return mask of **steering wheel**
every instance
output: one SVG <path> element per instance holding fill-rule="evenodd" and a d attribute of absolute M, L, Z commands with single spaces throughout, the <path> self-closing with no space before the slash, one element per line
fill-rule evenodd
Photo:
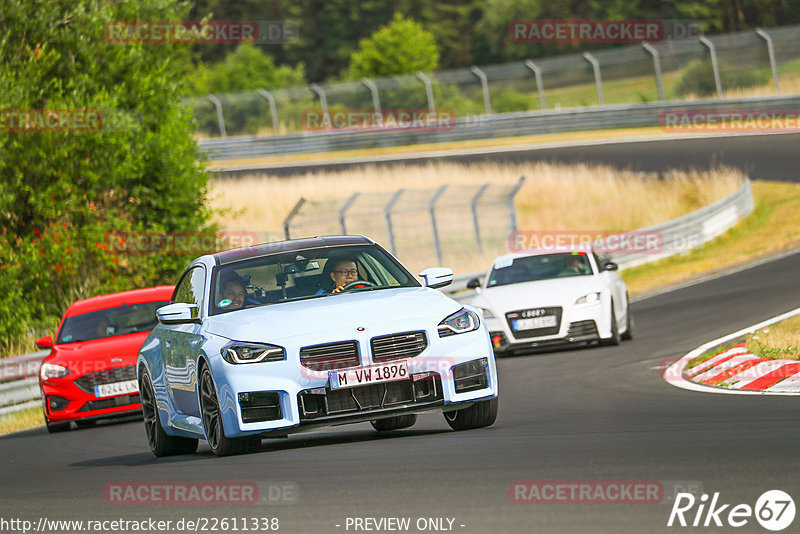
<path fill-rule="evenodd" d="M 377 287 L 377 284 L 367 280 L 356 280 L 346 284 L 342 287 L 342 291 L 348 291 L 354 289 L 362 289 L 374 287 Z"/>

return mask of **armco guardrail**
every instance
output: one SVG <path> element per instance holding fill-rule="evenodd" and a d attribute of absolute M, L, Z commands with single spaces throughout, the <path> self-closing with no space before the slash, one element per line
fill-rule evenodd
<path fill-rule="evenodd" d="M 660 251 L 609 255 L 611 260 L 618 264 L 623 269 L 662 259 L 669 256 L 686 252 L 722 234 L 752 212 L 754 205 L 750 181 L 748 178 L 736 192 L 710 205 L 688 214 L 661 224 L 637 230 L 637 234 L 661 235 Z M 473 278 L 483 279 L 485 271 L 456 276 L 453 283 L 445 291 L 458 300 L 467 301 L 476 293 L 466 288 L 467 282 Z M 592 245 L 598 245 L 606 241 L 614 241 L 613 236 Z"/>
<path fill-rule="evenodd" d="M 706 207 L 668 222 L 636 231 L 658 233 L 663 236 L 663 250 L 657 254 L 649 253 L 611 255 L 611 259 L 623 268 L 637 265 L 687 251 L 720 235 L 753 211 L 753 199 L 749 178 L 736 192 Z M 15 381 L 0 383 L 0 415 L 38 404 L 40 397 L 37 375 L 42 360 L 49 352 L 43 351 L 0 361 L 1 376 Z M 464 302 L 474 296 L 474 292 L 466 289 L 467 282 L 473 278 L 483 278 L 485 271 L 456 276 L 453 284 L 446 289 L 446 293 Z"/>
<path fill-rule="evenodd" d="M 624 46 L 495 64 L 356 80 L 344 80 L 284 88 L 266 87 L 253 91 L 188 98 L 199 132 L 208 137 L 232 135 L 286 135 L 333 126 L 373 124 L 381 125 L 425 119 L 416 112 L 427 111 L 434 124 L 439 118 L 491 116 L 494 112 L 519 112 L 606 104 L 606 93 L 613 103 L 665 102 L 665 94 L 715 94 L 720 98 L 734 95 L 743 88 L 757 87 L 768 90 L 771 72 L 773 95 L 781 94 L 781 80 L 791 83 L 792 66 L 800 57 L 800 26 L 765 28 L 711 36 L 701 35 L 696 21 L 664 22 L 674 30 L 665 30 L 665 38 L 655 42 L 634 43 Z"/>
<path fill-rule="evenodd" d="M 706 110 L 737 112 L 759 110 L 800 110 L 800 95 L 729 99 L 725 100 L 709 99 L 681 102 L 599 106 L 584 108 L 506 113 L 456 119 L 456 128 L 445 131 L 425 131 L 421 127 L 382 131 L 337 131 L 276 136 L 250 136 L 204 139 L 199 142 L 200 150 L 217 163 L 226 160 L 283 155 L 431 143 L 438 143 L 572 131 L 627 127 L 660 126 L 663 121 L 663 114 L 670 112 Z M 253 164 L 241 168 L 258 169 L 259 165 Z"/>
<path fill-rule="evenodd" d="M 38 375 L 42 360 L 48 355 L 50 351 L 39 351 L 37 352 L 9 358 L 0 359 L 0 415 L 38 405 L 41 398 L 38 382 Z"/>

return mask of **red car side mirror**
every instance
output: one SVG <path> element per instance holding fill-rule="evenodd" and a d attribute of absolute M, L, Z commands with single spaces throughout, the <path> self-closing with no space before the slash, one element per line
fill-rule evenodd
<path fill-rule="evenodd" d="M 52 338 L 48 335 L 43 337 L 36 341 L 36 346 L 41 349 L 49 349 L 53 347 L 53 343 Z"/>

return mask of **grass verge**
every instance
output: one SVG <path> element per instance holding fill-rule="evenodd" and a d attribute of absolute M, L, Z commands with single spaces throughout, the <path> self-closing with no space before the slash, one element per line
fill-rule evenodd
<path fill-rule="evenodd" d="M 795 316 L 765 328 L 746 337 L 746 346 L 751 353 L 757 356 L 768 359 L 781 359 L 800 360 L 800 316 Z"/>
<path fill-rule="evenodd" d="M 770 255 L 800 247 L 800 184 L 755 181 L 752 185 L 755 204 L 753 214 L 721 236 L 685 254 L 678 255 L 655 262 L 624 270 L 621 274 L 627 285 L 631 295 L 643 294 L 659 288 L 727 270 Z"/>
<path fill-rule="evenodd" d="M 16 412 L 0 416 L 0 435 L 7 434 L 44 426 L 44 419 L 41 407 L 32 407 Z"/>

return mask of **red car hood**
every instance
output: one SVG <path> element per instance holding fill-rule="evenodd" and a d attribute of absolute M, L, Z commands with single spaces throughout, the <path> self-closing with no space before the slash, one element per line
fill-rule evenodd
<path fill-rule="evenodd" d="M 44 361 L 66 367 L 74 371 L 69 377 L 76 377 L 89 373 L 106 369 L 135 365 L 139 350 L 150 332 L 146 331 L 82 342 L 55 345 L 51 353 Z"/>

